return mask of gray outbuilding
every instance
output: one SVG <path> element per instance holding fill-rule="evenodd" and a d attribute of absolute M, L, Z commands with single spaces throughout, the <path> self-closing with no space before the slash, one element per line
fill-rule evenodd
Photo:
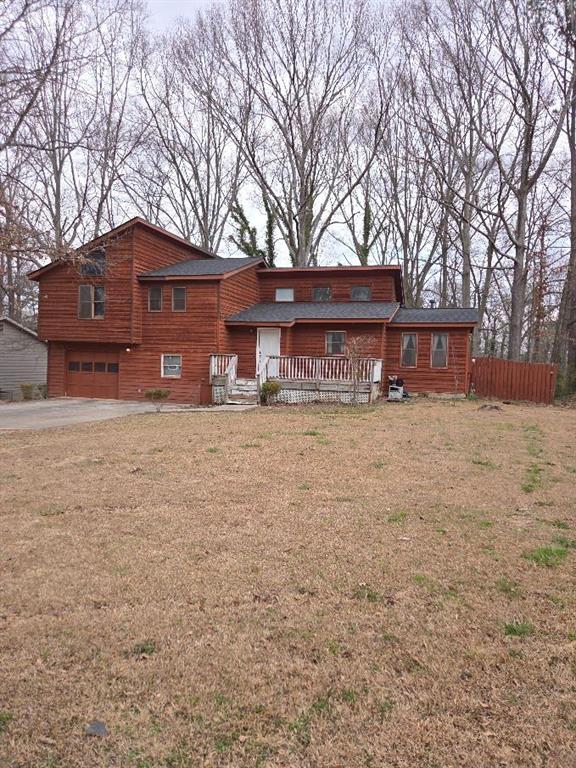
<path fill-rule="evenodd" d="M 45 385 L 47 381 L 47 344 L 40 340 L 35 333 L 9 318 L 0 316 L 0 399 L 17 400 L 22 398 L 21 384 L 31 384 L 37 387 Z"/>

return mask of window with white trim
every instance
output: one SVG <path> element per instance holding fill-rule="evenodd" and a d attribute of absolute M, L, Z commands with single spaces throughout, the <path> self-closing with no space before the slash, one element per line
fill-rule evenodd
<path fill-rule="evenodd" d="M 78 315 L 79 319 L 100 319 L 104 318 L 105 306 L 105 290 L 104 286 L 88 285 L 79 285 L 79 292 Z"/>
<path fill-rule="evenodd" d="M 402 333 L 402 343 L 401 366 L 404 367 L 417 367 L 417 335 L 414 333 Z"/>
<path fill-rule="evenodd" d="M 326 332 L 326 355 L 345 355 L 346 336 L 346 332 L 340 331 L 333 331 L 329 332 Z"/>
<path fill-rule="evenodd" d="M 275 288 L 275 302 L 294 302 L 294 288 Z"/>
<path fill-rule="evenodd" d="M 151 286 L 148 290 L 148 312 L 158 312 L 162 311 L 162 306 L 163 290 L 162 286 Z"/>
<path fill-rule="evenodd" d="M 431 356 L 431 368 L 446 368 L 448 363 L 448 333 L 432 333 Z"/>
<path fill-rule="evenodd" d="M 182 371 L 182 355 L 167 354 L 161 356 L 161 374 L 163 378 L 180 378 Z"/>

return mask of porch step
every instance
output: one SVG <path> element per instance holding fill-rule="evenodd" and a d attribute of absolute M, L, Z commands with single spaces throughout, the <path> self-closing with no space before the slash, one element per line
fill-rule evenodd
<path fill-rule="evenodd" d="M 252 403 L 256 404 L 258 402 L 258 398 L 257 393 L 234 392 L 230 392 L 227 402 L 230 404 L 245 404 Z"/>

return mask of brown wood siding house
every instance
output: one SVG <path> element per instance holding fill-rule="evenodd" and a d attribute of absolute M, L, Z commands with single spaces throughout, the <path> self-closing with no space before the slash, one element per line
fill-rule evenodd
<path fill-rule="evenodd" d="M 259 358 L 264 354 L 313 357 L 341 357 L 343 342 L 361 336 L 364 356 L 383 361 L 383 375 L 401 375 L 409 391 L 467 393 L 470 367 L 470 337 L 475 324 L 474 310 L 417 310 L 403 308 L 401 267 L 266 268 L 262 260 L 246 258 L 223 259 L 137 217 L 82 247 L 71 260 L 54 262 L 30 274 L 39 284 L 39 338 L 48 343 L 48 395 L 141 400 L 149 387 L 169 388 L 172 402 L 203 403 L 211 402 L 210 361 L 213 355 L 238 355 L 237 376 L 254 379 Z"/>

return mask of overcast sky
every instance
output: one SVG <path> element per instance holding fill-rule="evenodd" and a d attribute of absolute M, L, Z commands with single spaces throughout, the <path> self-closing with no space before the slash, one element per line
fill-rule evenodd
<path fill-rule="evenodd" d="M 173 23 L 176 18 L 183 17 L 189 17 L 194 18 L 197 11 L 209 7 L 215 0 L 148 0 L 149 16 L 150 27 L 156 31 L 162 31 Z"/>

